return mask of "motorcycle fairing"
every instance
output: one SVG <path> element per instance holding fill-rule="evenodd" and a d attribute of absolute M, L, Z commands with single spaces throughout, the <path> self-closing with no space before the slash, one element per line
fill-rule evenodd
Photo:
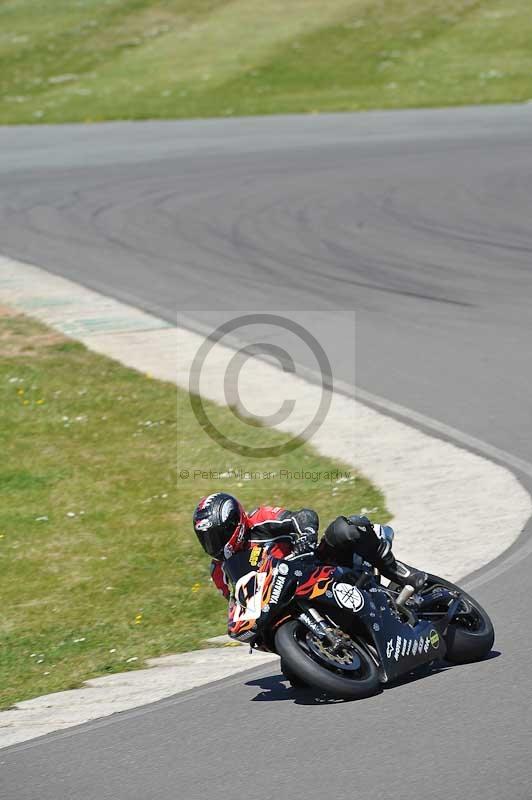
<path fill-rule="evenodd" d="M 339 581 L 333 581 L 329 592 L 313 601 L 317 608 L 334 618 L 334 611 L 351 613 L 356 619 L 356 625 L 364 628 L 378 653 L 381 663 L 381 680 L 388 682 L 410 670 L 445 656 L 446 650 L 441 628 L 438 624 L 430 621 L 422 620 L 413 625 L 404 622 L 391 604 L 388 595 L 376 586 L 366 589 L 358 589 L 353 585 L 352 600 L 347 601 L 347 605 L 340 602 L 347 594 L 337 590 Z M 339 586 L 348 585 L 345 576 Z M 362 599 L 361 603 L 358 594 Z"/>
<path fill-rule="evenodd" d="M 325 565 L 303 559 L 283 560 L 264 553 L 255 570 L 250 565 L 250 551 L 241 551 L 225 561 L 224 568 L 233 588 L 229 611 L 228 631 L 230 636 L 246 641 L 254 638 L 263 626 L 267 628 L 294 597 L 302 606 L 314 606 L 332 619 L 341 618 L 356 629 L 364 628 L 364 637 L 377 650 L 381 680 L 386 683 L 419 666 L 444 657 L 446 650 L 443 635 L 445 624 L 421 620 L 412 626 L 402 620 L 386 593 L 375 583 L 369 588 L 356 588 L 354 574 L 345 568 Z M 282 564 L 282 589 L 272 597 Z"/>

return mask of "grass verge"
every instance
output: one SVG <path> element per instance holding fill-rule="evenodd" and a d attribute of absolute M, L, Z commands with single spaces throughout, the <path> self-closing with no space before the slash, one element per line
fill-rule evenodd
<path fill-rule="evenodd" d="M 276 0 L 134 0 L 43 0 L 3 0 L 0 7 L 0 123 L 84 121 L 120 119 L 199 117 L 527 101 L 532 98 L 532 17 L 529 0 L 337 0 L 293 0 L 289 3 Z"/>
<path fill-rule="evenodd" d="M 316 508 L 324 521 L 343 510 L 378 509 L 378 518 L 387 518 L 382 495 L 360 475 L 342 482 L 270 479 L 261 483 L 254 480 L 177 480 L 176 444 L 180 463 L 225 472 L 235 459 L 212 443 L 194 421 L 187 393 L 95 354 L 27 317 L 0 313 L 0 443 L 2 455 L 0 470 L 0 709 L 29 697 L 76 686 L 89 677 L 138 668 L 147 657 L 196 648 L 207 637 L 224 632 L 226 606 L 210 582 L 207 557 L 202 552 L 191 528 L 191 512 L 200 495 L 216 490 L 234 491 L 249 508 L 262 501 L 298 508 L 305 504 Z M 306 446 L 284 457 L 268 460 L 267 469 L 276 474 L 281 468 L 331 471 L 341 466 L 319 456 Z M 283 437 L 267 428 L 249 428 L 249 444 L 279 443 Z M 209 414 L 230 434 L 237 421 L 228 410 L 209 404 Z M 245 469 L 263 471 L 265 462 L 249 460 Z"/>

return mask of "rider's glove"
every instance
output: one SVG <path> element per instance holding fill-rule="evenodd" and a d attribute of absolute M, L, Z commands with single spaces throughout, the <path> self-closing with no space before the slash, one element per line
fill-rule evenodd
<path fill-rule="evenodd" d="M 314 552 L 317 546 L 317 533 L 312 527 L 308 527 L 303 530 L 301 535 L 297 538 L 293 546 L 292 551 L 294 555 L 300 555 Z"/>

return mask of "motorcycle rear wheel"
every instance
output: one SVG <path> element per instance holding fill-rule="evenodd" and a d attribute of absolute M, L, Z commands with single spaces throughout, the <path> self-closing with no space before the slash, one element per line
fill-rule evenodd
<path fill-rule="evenodd" d="M 460 592 L 464 601 L 463 605 L 449 626 L 445 637 L 447 652 L 445 657 L 448 662 L 459 664 L 480 661 L 491 651 L 494 641 L 494 631 L 492 623 L 488 614 L 476 600 L 459 587 L 437 576 L 429 575 L 428 582 L 431 587 L 439 585 L 451 590 Z"/>
<path fill-rule="evenodd" d="M 296 620 L 289 620 L 276 631 L 275 642 L 276 649 L 287 669 L 294 674 L 306 685 L 317 688 L 336 698 L 351 699 L 359 699 L 374 695 L 379 691 L 380 685 L 377 668 L 374 662 L 364 649 L 352 640 L 352 649 L 360 664 L 360 669 L 343 669 L 339 664 L 336 668 L 324 659 L 320 659 L 316 652 L 316 647 L 309 647 L 308 640 L 312 635 L 304 625 Z"/>

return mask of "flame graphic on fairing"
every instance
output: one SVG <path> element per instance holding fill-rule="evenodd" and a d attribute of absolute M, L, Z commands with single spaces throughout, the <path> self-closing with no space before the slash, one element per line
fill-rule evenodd
<path fill-rule="evenodd" d="M 331 575 L 335 572 L 336 567 L 318 567 L 311 575 L 306 582 L 299 586 L 295 594 L 299 596 L 305 596 L 311 599 L 323 595 L 332 583 Z"/>

